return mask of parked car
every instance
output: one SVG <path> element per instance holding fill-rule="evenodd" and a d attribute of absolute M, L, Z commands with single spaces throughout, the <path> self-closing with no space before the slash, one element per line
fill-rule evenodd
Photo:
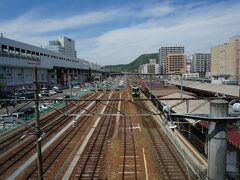
<path fill-rule="evenodd" d="M 78 94 L 76 92 L 72 92 L 72 96 L 76 96 Z"/>
<path fill-rule="evenodd" d="M 44 97 L 49 96 L 49 91 L 45 90 L 43 90 L 42 92 L 41 90 L 41 95 Z"/>
<path fill-rule="evenodd" d="M 18 111 L 21 112 L 26 116 L 30 115 L 34 113 L 35 113 L 35 108 L 33 107 L 26 107 L 28 108 L 24 108 Z"/>
<path fill-rule="evenodd" d="M 48 109 L 48 106 L 45 104 L 41 104 L 40 106 L 39 104 L 39 109 L 40 111 Z"/>
<path fill-rule="evenodd" d="M 29 99 L 33 99 L 34 97 L 34 92 L 26 92 L 25 95 L 26 98 Z"/>
<path fill-rule="evenodd" d="M 1 108 L 3 108 L 7 106 L 10 106 L 15 107 L 16 103 L 15 101 L 5 101 L 1 103 Z"/>
<path fill-rule="evenodd" d="M 17 118 L 10 115 L 2 115 L 1 117 L 0 115 L 0 119 L 1 123 L 10 123 L 15 124 L 17 120 Z"/>
<path fill-rule="evenodd" d="M 62 93 L 63 91 L 58 89 L 54 89 L 55 92 L 58 93 Z"/>
<path fill-rule="evenodd" d="M 75 86 L 72 87 L 75 88 L 77 89 L 81 87 L 79 85 L 75 85 Z"/>
<path fill-rule="evenodd" d="M 55 86 L 54 85 L 53 90 L 59 90 L 59 87 Z"/>
<path fill-rule="evenodd" d="M 49 95 L 53 95 L 58 93 L 54 90 L 50 90 L 49 93 Z"/>
<path fill-rule="evenodd" d="M 17 119 L 18 120 L 19 120 L 25 117 L 25 114 L 22 112 L 16 112 L 12 114 L 11 115 Z"/>
<path fill-rule="evenodd" d="M 70 98 L 70 94 L 66 94 L 65 93 L 64 98 Z"/>

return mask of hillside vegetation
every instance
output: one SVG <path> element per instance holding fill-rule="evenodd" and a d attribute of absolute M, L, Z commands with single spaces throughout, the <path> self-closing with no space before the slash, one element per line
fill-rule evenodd
<path fill-rule="evenodd" d="M 111 65 L 107 65 L 102 67 L 103 70 L 117 72 L 137 72 L 140 65 L 145 64 L 149 62 L 149 59 L 157 59 L 158 61 L 158 53 L 153 53 L 151 54 L 145 54 L 141 55 L 133 61 L 131 63 L 127 64 Z"/>

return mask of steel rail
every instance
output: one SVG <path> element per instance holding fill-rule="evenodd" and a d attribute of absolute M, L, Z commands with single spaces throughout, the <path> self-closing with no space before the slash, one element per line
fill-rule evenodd
<path fill-rule="evenodd" d="M 138 99 L 134 98 L 130 99 L 99 99 L 95 100 L 91 99 L 65 99 L 50 98 L 46 98 L 42 99 L 36 100 L 40 102 L 45 101 L 78 101 L 134 101 L 148 101 L 152 99 L 150 98 L 144 98 Z M 192 97 L 186 98 L 182 97 L 184 98 L 157 98 L 161 101 L 162 100 L 210 100 L 218 99 L 231 100 L 240 100 L 240 97 L 208 97 L 202 98 Z M 37 101 L 34 99 L 0 99 L 0 102 L 9 101 L 33 101 L 31 102 Z"/>

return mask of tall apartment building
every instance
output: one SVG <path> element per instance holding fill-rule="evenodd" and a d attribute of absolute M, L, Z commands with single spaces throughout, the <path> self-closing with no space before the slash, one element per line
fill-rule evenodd
<path fill-rule="evenodd" d="M 211 54 L 209 53 L 196 53 L 192 54 L 191 71 L 195 73 L 199 73 L 199 77 L 201 78 L 205 78 L 207 74 L 211 71 Z"/>
<path fill-rule="evenodd" d="M 177 54 L 182 53 L 183 55 L 184 51 L 184 46 L 180 46 L 182 45 L 178 46 L 166 47 L 161 47 L 159 50 L 159 71 L 158 69 L 159 74 L 166 74 L 166 59 L 167 55 L 172 54 Z"/>
<path fill-rule="evenodd" d="M 49 50 L 61 53 L 62 54 L 73 57 L 77 57 L 77 53 L 75 49 L 75 42 L 74 40 L 64 36 L 59 36 L 59 40 L 55 40 L 49 41 L 49 46 L 45 47 Z"/>
<path fill-rule="evenodd" d="M 168 54 L 166 58 L 166 73 L 169 74 L 181 74 L 186 73 L 186 55 L 182 54 Z"/>
<path fill-rule="evenodd" d="M 222 76 L 230 76 L 230 80 L 234 80 L 238 81 L 238 84 L 240 84 L 240 58 L 240 36 L 235 36 L 231 38 L 230 39 L 228 43 L 226 43 L 222 44 L 212 48 L 211 51 L 211 74 L 213 77 Z"/>

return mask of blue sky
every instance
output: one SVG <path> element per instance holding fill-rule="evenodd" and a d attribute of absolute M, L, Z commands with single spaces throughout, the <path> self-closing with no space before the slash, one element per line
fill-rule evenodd
<path fill-rule="evenodd" d="M 240 35 L 240 1 L 236 0 L 163 0 L 56 0 L 1 0 L 0 11 L 0 31 L 6 37 L 38 46 L 46 46 L 49 40 L 57 39 L 60 34 L 75 39 L 78 57 L 103 65 L 112 64 L 129 63 L 143 53 L 149 53 L 158 52 L 159 47 L 164 46 L 185 45 L 185 50 L 187 55 L 195 52 L 210 52 L 212 47 L 227 42 L 229 38 L 236 35 Z"/>

